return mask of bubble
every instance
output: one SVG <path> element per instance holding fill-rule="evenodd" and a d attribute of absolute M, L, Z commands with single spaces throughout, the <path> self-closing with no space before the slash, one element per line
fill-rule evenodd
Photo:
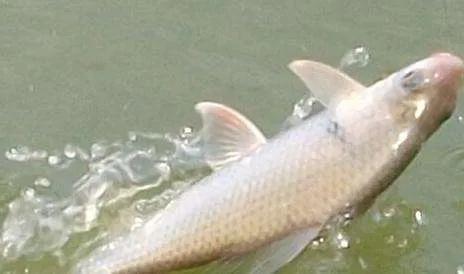
<path fill-rule="evenodd" d="M 408 239 L 404 239 L 400 241 L 397 245 L 399 248 L 405 248 L 408 244 Z"/>
<path fill-rule="evenodd" d="M 421 226 L 425 224 L 425 218 L 423 212 L 419 209 L 415 209 L 413 215 L 414 215 L 414 219 L 417 225 Z"/>
<path fill-rule="evenodd" d="M 311 112 L 313 108 L 314 102 L 315 104 L 316 100 L 314 97 L 310 96 L 307 96 L 303 98 L 294 106 L 293 115 L 301 119 L 303 119 L 307 117 Z"/>
<path fill-rule="evenodd" d="M 47 158 L 48 156 L 48 152 L 44 150 L 35 150 L 30 153 L 30 159 L 33 160 L 43 160 Z"/>
<path fill-rule="evenodd" d="M 353 214 L 350 212 L 346 212 L 343 214 L 343 218 L 346 220 L 352 220 L 353 218 Z"/>
<path fill-rule="evenodd" d="M 311 242 L 311 246 L 312 248 L 316 248 L 320 245 L 319 241 L 315 240 Z"/>
<path fill-rule="evenodd" d="M 160 162 L 156 164 L 155 167 L 160 173 L 162 178 L 166 179 L 169 178 L 171 172 L 171 168 L 170 167 L 167 163 L 163 162 Z"/>
<path fill-rule="evenodd" d="M 19 145 L 11 148 L 5 152 L 5 156 L 8 160 L 12 161 L 21 162 L 26 162 L 32 160 L 43 160 L 47 158 L 48 156 L 48 152 L 44 150 L 33 150 L 26 146 L 23 146 Z"/>
<path fill-rule="evenodd" d="M 35 190 L 31 188 L 26 188 L 23 193 L 23 197 L 28 200 L 32 200 L 35 196 Z"/>
<path fill-rule="evenodd" d="M 70 158 L 68 159 L 73 159 L 75 158 L 77 154 L 77 150 L 76 150 L 75 146 L 71 145 L 72 144 L 67 144 L 64 149 L 64 153 L 65 157 Z"/>
<path fill-rule="evenodd" d="M 52 184 L 51 183 L 47 178 L 43 177 L 41 177 L 37 178 L 34 182 L 34 185 L 44 187 L 48 187 Z"/>
<path fill-rule="evenodd" d="M 458 122 L 463 123 L 464 121 L 464 116 L 462 115 L 458 115 L 457 118 Z"/>
<path fill-rule="evenodd" d="M 352 66 L 364 67 L 368 64 L 370 60 L 370 56 L 369 52 L 367 48 L 363 46 L 358 46 L 346 52 L 344 56 L 342 58 L 340 62 L 339 67 L 342 70 Z"/>
<path fill-rule="evenodd" d="M 62 163 L 62 158 L 60 156 L 56 155 L 50 155 L 48 158 L 48 164 L 51 166 L 57 166 Z"/>
<path fill-rule="evenodd" d="M 316 98 L 309 94 L 307 95 L 306 95 L 301 99 L 294 105 L 292 114 L 288 117 L 284 123 L 284 128 L 287 128 L 292 127 L 301 123 L 313 113 L 315 103 L 318 102 Z"/>
<path fill-rule="evenodd" d="M 390 235 L 386 237 L 385 241 L 387 244 L 391 244 L 395 241 L 395 237 L 394 235 Z"/>
<path fill-rule="evenodd" d="M 180 138 L 182 139 L 186 139 L 188 140 L 195 136 L 193 127 L 188 126 L 184 126 L 186 127 L 181 128 L 180 133 Z"/>
<path fill-rule="evenodd" d="M 389 218 L 393 217 L 396 213 L 396 208 L 394 207 L 388 207 L 390 208 L 386 208 L 383 212 L 383 215 L 385 218 Z"/>
<path fill-rule="evenodd" d="M 340 232 L 338 232 L 335 238 L 337 246 L 340 249 L 346 249 L 350 247 L 349 237 Z"/>
<path fill-rule="evenodd" d="M 320 246 L 325 243 L 325 238 L 323 236 L 319 236 L 317 237 L 313 240 L 311 242 L 311 246 L 312 248 L 316 248 Z"/>
<path fill-rule="evenodd" d="M 27 161 L 30 159 L 30 155 L 31 151 L 28 147 L 24 146 L 17 146 L 11 148 L 7 151 L 5 152 L 5 156 L 8 160 L 12 161 L 23 162 Z"/>
<path fill-rule="evenodd" d="M 106 145 L 103 143 L 93 143 L 90 149 L 90 157 L 93 159 L 101 158 L 101 157 L 105 156 L 106 152 Z"/>
<path fill-rule="evenodd" d="M 132 131 L 128 132 L 128 139 L 132 142 L 136 141 L 137 139 L 137 133 Z"/>

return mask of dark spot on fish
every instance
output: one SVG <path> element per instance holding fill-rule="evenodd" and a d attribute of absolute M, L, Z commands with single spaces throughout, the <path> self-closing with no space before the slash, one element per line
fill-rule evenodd
<path fill-rule="evenodd" d="M 344 141 L 344 131 L 342 127 L 335 121 L 329 121 L 329 123 L 326 130 L 327 130 L 328 133 L 334 135 L 336 138 L 342 140 L 340 141 Z"/>
<path fill-rule="evenodd" d="M 403 75 L 401 82 L 402 87 L 407 90 L 413 91 L 421 87 L 425 82 L 425 78 L 422 72 L 417 70 L 415 71 L 409 71 Z"/>

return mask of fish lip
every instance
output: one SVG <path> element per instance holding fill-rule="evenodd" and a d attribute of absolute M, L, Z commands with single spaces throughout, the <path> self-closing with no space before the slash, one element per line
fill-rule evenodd
<path fill-rule="evenodd" d="M 439 52 L 432 54 L 429 58 L 429 60 L 434 67 L 436 68 L 433 76 L 431 77 L 436 79 L 440 86 L 455 89 L 459 88 L 464 78 L 464 61 L 459 57 L 450 53 L 446 52 Z"/>
<path fill-rule="evenodd" d="M 435 53 L 430 56 L 431 59 L 437 61 L 440 67 L 447 66 L 455 75 L 457 74 L 463 76 L 464 76 L 464 61 L 459 57 L 450 53 L 444 52 L 438 52 L 440 53 Z"/>

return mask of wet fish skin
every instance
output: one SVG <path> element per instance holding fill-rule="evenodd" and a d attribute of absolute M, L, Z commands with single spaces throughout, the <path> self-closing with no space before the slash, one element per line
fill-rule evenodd
<path fill-rule="evenodd" d="M 76 266 L 75 273 L 159 273 L 198 265 L 217 259 L 244 254 L 299 231 L 313 229 L 317 232 L 329 219 L 345 209 L 347 205 L 358 207 L 369 203 L 399 176 L 420 149 L 422 144 L 453 112 L 456 102 L 457 91 L 464 71 L 464 65 L 458 57 L 445 53 L 439 53 L 416 63 L 367 88 L 342 74 L 332 75 L 331 69 L 309 61 L 297 61 L 290 66 L 327 106 L 326 110 L 297 126 L 272 138 L 266 144 L 254 126 L 245 123 L 250 132 L 235 138 L 245 142 L 242 148 L 251 147 L 250 151 L 245 149 L 235 156 L 233 147 L 238 145 L 227 134 L 237 134 L 232 128 L 237 126 L 244 117 L 232 110 L 214 103 L 202 103 L 200 110 L 205 122 L 212 118 L 214 126 L 205 132 L 214 131 L 218 121 L 228 126 L 208 136 L 214 138 L 223 137 L 226 142 L 216 142 L 213 151 L 213 156 L 228 154 L 225 158 L 211 157 L 213 164 L 226 165 L 187 190 L 142 227 L 97 249 Z M 313 80 L 306 72 L 307 67 L 314 73 L 323 75 Z M 335 86 L 339 89 L 328 95 L 326 89 Z M 228 158 L 234 158 L 234 162 L 228 162 Z M 321 70 L 315 72 L 313 66 Z"/>

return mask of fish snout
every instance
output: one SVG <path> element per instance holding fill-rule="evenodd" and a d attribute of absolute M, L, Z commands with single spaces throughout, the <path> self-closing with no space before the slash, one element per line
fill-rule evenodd
<path fill-rule="evenodd" d="M 429 59 L 435 69 L 433 70 L 433 74 L 431 78 L 436 81 L 437 86 L 441 89 L 456 91 L 460 87 L 464 77 L 464 63 L 462 59 L 452 54 L 448 53 L 434 53 Z"/>

